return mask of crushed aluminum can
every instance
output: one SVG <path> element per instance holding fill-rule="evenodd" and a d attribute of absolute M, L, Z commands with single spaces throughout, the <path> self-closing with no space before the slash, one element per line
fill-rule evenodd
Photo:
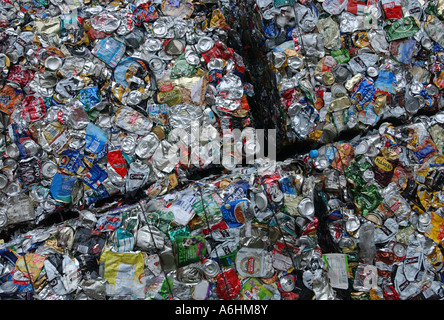
<path fill-rule="evenodd" d="M 158 138 L 156 134 L 154 133 L 149 133 L 148 135 L 138 140 L 137 145 L 135 148 L 135 153 L 139 158 L 143 159 L 147 159 L 151 157 L 154 153 L 160 143 Z"/>
<path fill-rule="evenodd" d="M 287 275 L 282 276 L 279 281 L 278 284 L 278 289 L 283 292 L 290 292 L 294 290 L 296 285 L 296 280 L 294 275 L 290 274 L 285 274 Z"/>
<path fill-rule="evenodd" d="M 213 48 L 214 44 L 214 40 L 212 38 L 203 36 L 199 39 L 196 45 L 196 49 L 197 49 L 199 53 L 203 53 L 208 51 Z"/>
<path fill-rule="evenodd" d="M 202 262 L 202 270 L 205 275 L 210 278 L 214 278 L 215 277 L 219 274 L 220 270 L 220 268 L 218 264 L 215 260 L 209 259 L 207 259 Z"/>
<path fill-rule="evenodd" d="M 310 220 L 312 220 L 315 214 L 314 205 L 310 198 L 303 198 L 299 204 L 298 206 L 298 210 L 301 216 L 302 216 Z"/>
<path fill-rule="evenodd" d="M 371 66 L 367 68 L 366 72 L 368 76 L 372 78 L 376 78 L 379 74 L 378 69 L 375 67 Z"/>
<path fill-rule="evenodd" d="M 120 19 L 119 19 L 114 15 L 110 13 L 101 13 L 96 15 L 91 18 L 91 24 L 94 29 L 100 31 L 104 32 L 108 34 L 112 33 L 118 29 L 121 23 Z"/>
<path fill-rule="evenodd" d="M 11 144 L 10 144 L 6 147 L 5 154 L 9 157 L 13 159 L 17 159 L 19 157 L 20 153 L 19 149 L 15 143 Z"/>
<path fill-rule="evenodd" d="M 155 73 L 160 73 L 164 70 L 165 66 L 165 64 L 163 60 L 158 57 L 154 56 L 153 56 L 149 59 L 148 63 L 151 70 Z"/>
<path fill-rule="evenodd" d="M 0 189 L 4 189 L 6 187 L 8 183 L 8 179 L 6 175 L 4 174 L 0 174 Z"/>
<path fill-rule="evenodd" d="M 62 60 L 58 57 L 54 56 L 49 56 L 45 61 L 45 68 L 51 71 L 55 71 L 59 69 L 62 65 L 63 64 Z"/>
<path fill-rule="evenodd" d="M 203 273 L 201 269 L 192 265 L 190 265 L 178 269 L 177 272 L 177 276 L 179 280 L 180 281 L 186 284 L 191 285 L 195 285 L 201 282 L 204 278 L 204 277 Z"/>
<path fill-rule="evenodd" d="M 166 53 L 172 56 L 176 56 L 180 55 L 184 52 L 185 48 L 183 43 L 179 40 L 175 39 L 168 39 L 168 40 L 164 42 L 164 49 Z"/>
<path fill-rule="evenodd" d="M 396 261 L 399 262 L 403 260 L 406 256 L 406 247 L 401 243 L 396 243 L 393 247 L 393 251 L 395 258 Z"/>

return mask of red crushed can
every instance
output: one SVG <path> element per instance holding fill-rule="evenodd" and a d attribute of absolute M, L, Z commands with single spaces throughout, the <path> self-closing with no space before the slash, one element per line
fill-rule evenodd
<path fill-rule="evenodd" d="M 237 297 L 239 293 L 241 288 L 241 284 L 237 274 L 234 269 L 230 269 L 225 271 L 217 276 L 217 281 L 216 290 L 219 297 L 224 300 L 231 300 Z"/>
<path fill-rule="evenodd" d="M 115 172 L 121 176 L 123 178 L 127 175 L 128 171 L 128 165 L 126 160 L 123 155 L 121 150 L 114 150 L 108 152 L 107 157 L 108 164 L 113 168 Z"/>
<path fill-rule="evenodd" d="M 22 113 L 22 117 L 26 120 L 30 122 L 33 122 L 41 119 L 45 117 L 46 117 L 46 107 L 44 101 L 41 97 L 38 97 L 33 95 L 29 95 L 24 98 L 22 102 L 23 106 Z"/>

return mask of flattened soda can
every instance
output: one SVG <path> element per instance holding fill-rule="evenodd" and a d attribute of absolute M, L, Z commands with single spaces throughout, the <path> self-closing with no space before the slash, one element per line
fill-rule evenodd
<path fill-rule="evenodd" d="M 189 50 L 185 51 L 185 58 L 187 62 L 191 65 L 198 65 L 200 61 L 200 58 L 198 54 L 192 50 Z"/>
<path fill-rule="evenodd" d="M 280 278 L 280 279 L 277 285 L 278 288 L 280 292 L 291 292 L 295 287 L 296 280 L 295 276 L 290 274 L 287 274 Z"/>
<path fill-rule="evenodd" d="M 57 172 L 58 168 L 56 164 L 52 161 L 48 160 L 44 162 L 43 162 L 41 171 L 42 173 L 42 177 L 45 179 L 49 179 L 53 177 L 54 177 Z"/>
<path fill-rule="evenodd" d="M 214 41 L 212 38 L 203 36 L 205 37 L 203 37 L 200 38 L 196 46 L 200 53 L 203 53 L 209 51 L 214 45 Z"/>
<path fill-rule="evenodd" d="M 63 63 L 61 59 L 59 57 L 55 56 L 49 56 L 45 61 L 45 68 L 51 71 L 55 71 L 59 69 L 62 65 Z"/>
<path fill-rule="evenodd" d="M 395 260 L 398 261 L 398 262 L 403 260 L 406 256 L 406 249 L 404 245 L 400 243 L 396 243 L 393 247 L 393 252 L 395 256 Z"/>
<path fill-rule="evenodd" d="M 6 149 L 5 154 L 9 157 L 15 159 L 17 159 L 19 157 L 20 153 L 18 148 L 16 144 L 14 143 L 10 144 L 6 147 Z"/>
<path fill-rule="evenodd" d="M 5 158 L 3 162 L 4 167 L 7 167 L 12 171 L 16 170 L 18 166 L 17 161 L 13 158 Z"/>
<path fill-rule="evenodd" d="M 216 277 L 220 271 L 220 270 L 219 266 L 217 262 L 211 259 L 207 259 L 203 261 L 202 265 L 202 269 L 204 273 L 207 277 L 212 278 Z"/>
<path fill-rule="evenodd" d="M 197 284 L 203 280 L 203 272 L 199 269 L 193 266 L 184 266 L 186 267 L 179 268 L 177 271 L 177 276 L 179 280 L 180 281 L 186 284 L 192 285 L 196 285 Z"/>
<path fill-rule="evenodd" d="M 378 69 L 375 67 L 371 66 L 367 68 L 366 72 L 368 76 L 372 78 L 376 78 L 379 74 Z"/>
<path fill-rule="evenodd" d="M 127 154 L 129 154 L 133 153 L 136 147 L 137 142 L 136 141 L 136 137 L 132 135 L 128 135 L 122 139 L 121 144 L 122 151 Z"/>
<path fill-rule="evenodd" d="M 33 140 L 31 139 L 27 139 L 21 143 L 21 145 L 24 149 L 26 153 L 26 155 L 30 157 L 34 157 L 38 153 L 39 149 L 39 145 Z"/>
<path fill-rule="evenodd" d="M 344 96 L 348 94 L 346 88 L 341 84 L 336 83 L 332 85 L 331 90 L 331 94 L 333 98 L 339 98 Z"/>
<path fill-rule="evenodd" d="M 19 194 L 22 189 L 18 181 L 12 181 L 6 188 L 4 191 L 8 196 L 13 197 Z"/>
<path fill-rule="evenodd" d="M 421 39 L 421 43 L 422 47 L 423 47 L 428 50 L 431 50 L 433 46 L 432 40 L 428 37 L 427 38 L 426 36 Z"/>
<path fill-rule="evenodd" d="M 302 199 L 298 206 L 299 213 L 304 217 L 310 219 L 314 216 L 314 205 L 310 198 L 305 198 L 303 199 Z"/>
<path fill-rule="evenodd" d="M 0 174 L 0 189 L 2 189 L 6 187 L 8 183 L 8 179 L 6 175 L 2 174 Z"/>
<path fill-rule="evenodd" d="M 162 72 L 165 66 L 165 64 L 162 59 L 158 58 L 160 57 L 152 56 L 149 61 L 148 63 L 150 68 L 154 73 L 158 73 Z"/>

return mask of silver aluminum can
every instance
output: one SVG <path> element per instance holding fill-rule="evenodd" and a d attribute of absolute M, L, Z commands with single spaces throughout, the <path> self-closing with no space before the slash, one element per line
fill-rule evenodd
<path fill-rule="evenodd" d="M 126 96 L 126 104 L 130 106 L 136 106 L 140 104 L 143 99 L 143 96 L 141 92 L 137 90 L 132 90 L 134 91 L 130 91 Z"/>
<path fill-rule="evenodd" d="M 430 212 L 426 212 L 418 215 L 418 225 L 417 227 L 418 231 L 423 232 L 425 231 L 430 224 L 432 219 L 431 213 Z"/>
<path fill-rule="evenodd" d="M 281 68 L 286 61 L 287 59 L 287 55 L 283 52 L 273 51 L 271 57 L 271 61 L 274 67 L 278 69 Z"/>
<path fill-rule="evenodd" d="M 423 89 L 423 86 L 419 83 L 412 83 L 410 87 L 410 93 L 414 95 L 419 95 Z"/>
<path fill-rule="evenodd" d="M 49 56 L 45 61 L 45 68 L 51 71 L 55 71 L 59 69 L 62 65 L 63 64 L 62 60 L 58 57 L 54 56 Z"/>
<path fill-rule="evenodd" d="M 357 232 L 361 225 L 359 220 L 358 217 L 354 216 L 349 217 L 346 222 L 345 224 L 346 230 L 349 234 L 353 234 L 353 233 Z"/>
<path fill-rule="evenodd" d="M 187 266 L 180 268 L 177 270 L 177 274 L 178 280 L 186 284 L 194 285 L 199 283 L 200 282 L 204 279 L 204 275 L 201 269 L 198 268 L 193 266 Z"/>
<path fill-rule="evenodd" d="M 165 51 L 168 55 L 175 56 L 181 55 L 184 51 L 184 45 L 181 40 L 175 39 L 171 39 L 165 43 Z"/>
<path fill-rule="evenodd" d="M 121 148 L 123 152 L 127 154 L 131 154 L 133 153 L 136 146 L 136 137 L 132 135 L 128 135 L 124 137 L 121 142 Z"/>
<path fill-rule="evenodd" d="M 145 44 L 144 42 L 143 46 L 147 51 L 152 52 L 156 52 L 162 49 L 162 43 L 159 39 L 151 37 L 147 39 L 146 38 Z"/>
<path fill-rule="evenodd" d="M 420 108 L 421 107 L 419 99 L 417 97 L 411 96 L 410 95 L 406 97 L 405 106 L 405 110 L 410 113 L 413 114 L 417 112 Z"/>
<path fill-rule="evenodd" d="M 30 196 L 30 198 L 39 203 L 42 203 L 46 198 L 48 194 L 48 189 L 44 188 L 44 187 L 40 185 L 32 189 L 31 190 L 29 194 Z"/>
<path fill-rule="evenodd" d="M 156 149 L 159 144 L 159 140 L 156 134 L 155 133 L 151 133 L 146 136 L 138 140 L 138 141 L 137 145 L 135 149 L 135 153 L 139 158 L 143 159 L 147 159 L 154 154 L 154 153 Z"/>
<path fill-rule="evenodd" d="M 283 201 L 284 195 L 280 188 L 276 185 L 274 184 L 269 187 L 268 192 L 272 201 L 276 203 L 281 203 L 279 202 Z"/>
<path fill-rule="evenodd" d="M 200 62 L 200 57 L 197 53 L 192 50 L 188 50 L 186 51 L 185 52 L 185 58 L 188 63 L 188 64 L 193 65 L 198 65 Z"/>
<path fill-rule="evenodd" d="M 369 148 L 368 142 L 366 140 L 362 140 L 354 149 L 354 153 L 357 154 L 366 154 Z"/>
<path fill-rule="evenodd" d="M 303 67 L 304 63 L 302 58 L 297 56 L 292 56 L 294 57 L 288 57 L 287 62 L 287 63 L 291 70 L 295 71 L 299 70 Z"/>
<path fill-rule="evenodd" d="M 159 256 L 163 269 L 166 272 L 170 272 L 176 270 L 176 264 L 175 257 L 172 250 L 167 249 L 160 253 Z"/>
<path fill-rule="evenodd" d="M 268 205 L 268 200 L 265 194 L 261 191 L 262 192 L 255 192 L 254 194 L 254 198 L 255 204 L 260 211 L 265 211 Z"/>
<path fill-rule="evenodd" d="M 334 76 L 337 83 L 343 83 L 348 80 L 349 77 L 351 77 L 351 73 L 349 69 L 343 65 L 339 65 L 339 63 L 333 71 Z"/>
<path fill-rule="evenodd" d="M 346 89 L 343 85 L 338 83 L 334 83 L 331 88 L 331 94 L 334 99 L 342 97 L 348 94 Z"/>
<path fill-rule="evenodd" d="M 281 289 L 286 292 L 291 292 L 295 287 L 295 283 L 294 278 L 288 275 L 284 275 L 279 281 L 279 284 Z"/>
<path fill-rule="evenodd" d="M 160 73 L 164 70 L 165 66 L 165 64 L 163 60 L 156 56 L 152 56 L 148 62 L 150 69 L 155 73 Z"/>
<path fill-rule="evenodd" d="M 406 256 L 406 247 L 401 243 L 396 243 L 393 247 L 393 249 L 392 249 L 395 256 L 395 260 L 398 261 L 399 261 L 403 260 Z"/>
<path fill-rule="evenodd" d="M 6 208 L 2 207 L 4 208 L 0 208 L 0 228 L 6 226 L 8 222 L 8 219 L 7 212 Z"/>
<path fill-rule="evenodd" d="M 119 187 L 123 187 L 125 184 L 125 179 L 114 171 L 112 168 L 107 168 L 108 178 L 111 183 L 115 186 Z"/>
<path fill-rule="evenodd" d="M 6 175 L 0 173 L 0 189 L 4 189 L 6 187 L 8 183 L 8 179 Z"/>
<path fill-rule="evenodd" d="M 347 237 L 342 237 L 339 241 L 338 245 L 341 249 L 345 250 L 349 249 L 353 249 L 356 245 L 356 244 L 353 238 L 351 237 L 345 236 Z"/>
<path fill-rule="evenodd" d="M 21 143 L 22 146 L 25 150 L 28 155 L 28 156 L 32 157 L 34 156 L 38 153 L 39 149 L 39 146 L 34 140 L 28 139 Z"/>
<path fill-rule="evenodd" d="M 16 170 L 18 166 L 18 164 L 16 160 L 12 158 L 7 158 L 3 160 L 3 164 L 4 166 L 9 168 L 12 171 Z"/>
<path fill-rule="evenodd" d="M 117 30 L 119 27 L 121 22 L 118 18 L 113 15 L 109 13 L 101 13 L 91 18 L 91 24 L 94 29 L 100 31 L 110 34 Z"/>
<path fill-rule="evenodd" d="M 433 96 L 437 96 L 439 94 L 439 90 L 438 87 L 433 84 L 429 84 L 426 88 L 427 94 Z"/>
<path fill-rule="evenodd" d="M 367 68 L 366 72 L 368 76 L 372 78 L 376 78 L 379 74 L 379 72 L 377 68 L 372 66 L 371 66 Z"/>
<path fill-rule="evenodd" d="M 42 209 L 47 212 L 53 212 L 56 208 L 56 204 L 49 200 L 44 201 L 41 205 Z"/>
<path fill-rule="evenodd" d="M 224 68 L 224 60 L 219 58 L 215 58 L 208 62 L 208 69 L 210 70 L 214 69 L 221 70 Z"/>
<path fill-rule="evenodd" d="M 298 206 L 298 210 L 301 215 L 303 217 L 311 219 L 314 215 L 314 205 L 311 199 L 309 198 L 303 198 L 299 204 Z"/>
<path fill-rule="evenodd" d="M 13 181 L 8 184 L 4 191 L 7 195 L 11 197 L 15 196 L 19 194 L 22 188 L 21 187 L 18 181 Z"/>
<path fill-rule="evenodd" d="M 203 53 L 209 51 L 214 45 L 214 41 L 212 38 L 203 36 L 199 39 L 197 45 L 196 43 L 196 48 L 198 49 L 200 53 Z"/>
<path fill-rule="evenodd" d="M 432 49 L 433 45 L 433 43 L 431 39 L 428 37 L 426 36 L 421 39 L 421 46 L 428 50 Z"/>
<path fill-rule="evenodd" d="M 6 54 L 7 55 L 9 59 L 12 64 L 16 64 L 18 62 L 19 56 L 18 52 L 15 50 L 10 50 L 12 51 L 7 51 Z"/>
<path fill-rule="evenodd" d="M 42 163 L 42 165 L 41 172 L 43 177 L 47 179 L 54 177 L 58 170 L 58 168 L 57 164 L 52 161 L 48 160 L 47 160 Z"/>
<path fill-rule="evenodd" d="M 152 30 L 155 36 L 159 38 L 162 38 L 167 36 L 169 27 L 167 23 L 164 19 L 157 19 L 152 25 Z"/>
<path fill-rule="evenodd" d="M 84 186 L 82 180 L 78 179 L 72 188 L 71 193 L 71 203 L 75 205 L 79 205 L 84 195 Z"/>
<path fill-rule="evenodd" d="M 17 159 L 19 157 L 20 153 L 18 148 L 16 144 L 15 143 L 11 143 L 13 144 L 9 144 L 6 148 L 5 153 L 9 158 Z"/>
<path fill-rule="evenodd" d="M 364 181 L 369 182 L 374 180 L 374 172 L 371 170 L 369 169 L 364 171 L 363 176 Z"/>

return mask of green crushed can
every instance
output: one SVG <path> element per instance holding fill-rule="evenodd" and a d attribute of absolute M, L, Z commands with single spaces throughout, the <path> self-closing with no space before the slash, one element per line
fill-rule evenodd
<path fill-rule="evenodd" d="M 360 209 L 361 215 L 365 217 L 368 213 L 372 212 L 377 209 L 377 208 L 382 201 L 382 196 L 380 195 L 378 187 L 373 184 L 369 184 L 371 185 L 366 186 L 359 190 L 352 190 L 353 195 L 356 206 Z"/>
<path fill-rule="evenodd" d="M 389 42 L 410 37 L 414 36 L 419 30 L 419 27 L 414 17 L 410 16 L 401 18 L 395 21 L 391 24 L 384 27 L 386 34 L 386 38 Z"/>
<path fill-rule="evenodd" d="M 344 64 L 350 61 L 350 56 L 348 50 L 344 49 L 338 49 L 340 50 L 335 50 L 331 51 L 331 56 L 335 58 L 338 63 L 343 64 Z"/>

